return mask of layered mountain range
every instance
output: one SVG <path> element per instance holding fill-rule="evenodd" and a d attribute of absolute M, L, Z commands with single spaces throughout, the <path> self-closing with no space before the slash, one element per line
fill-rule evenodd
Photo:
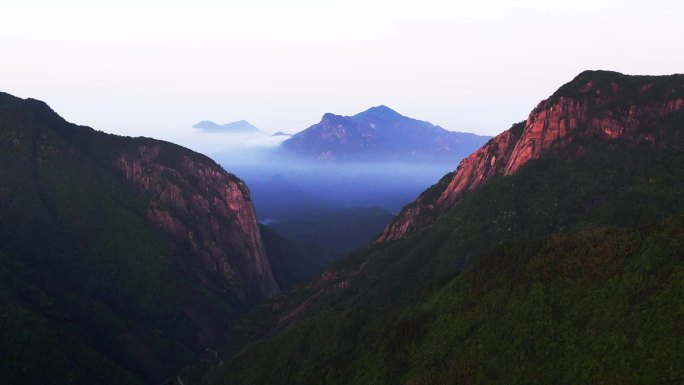
<path fill-rule="evenodd" d="M 66 122 L 43 102 L 0 94 L 0 382 L 30 384 L 140 384 L 144 383 L 263 384 L 462 384 L 681 383 L 684 336 L 681 332 L 684 252 L 684 76 L 630 76 L 604 71 L 585 71 L 538 105 L 526 120 L 490 140 L 403 210 L 373 244 L 334 262 L 318 275 L 325 259 L 257 224 L 248 186 L 205 156 L 159 140 L 111 135 Z M 400 154 L 397 159 L 451 159 L 453 147 L 438 127 L 406 118 L 383 106 L 352 117 L 325 116 L 322 122 L 284 142 L 284 151 L 313 159 L 370 160 L 365 154 Z M 415 149 L 407 137 L 434 151 L 434 156 Z"/>
<path fill-rule="evenodd" d="M 257 149 L 250 153 L 228 151 L 216 157 L 237 172 L 250 186 L 259 217 L 266 224 L 291 240 L 318 247 L 337 257 L 362 247 L 377 236 L 398 211 L 464 157 L 486 142 L 488 137 L 449 131 L 427 122 L 408 118 L 385 106 L 377 106 L 353 116 L 325 114 L 321 122 L 290 137 L 283 136 L 283 141 L 272 150 Z"/>
<path fill-rule="evenodd" d="M 362 161 L 451 162 L 458 161 L 485 142 L 489 137 L 466 133 L 449 131 L 430 123 L 406 117 L 385 106 L 376 106 L 353 116 L 343 116 L 327 113 L 322 118 L 320 122 L 292 136 L 280 145 L 286 153 L 326 161 Z"/>
<path fill-rule="evenodd" d="M 331 265 L 320 277 L 290 295 L 273 300 L 246 317 L 245 322 L 260 326 L 234 334 L 237 345 L 225 351 L 221 365 L 188 368 L 180 377 L 208 384 L 281 384 L 304 383 L 349 384 L 458 384 L 676 383 L 682 379 L 683 337 L 679 320 L 684 316 L 681 304 L 684 236 L 684 76 L 627 76 L 612 72 L 587 70 L 537 106 L 526 122 L 519 123 L 487 143 L 401 212 L 376 243 Z"/>

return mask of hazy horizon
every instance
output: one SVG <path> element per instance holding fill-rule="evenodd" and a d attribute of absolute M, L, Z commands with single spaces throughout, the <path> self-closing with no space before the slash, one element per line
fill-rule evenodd
<path fill-rule="evenodd" d="M 429 121 L 450 130 L 495 135 L 523 119 L 536 104 L 585 69 L 601 69 L 633 74 L 657 75 L 684 72 L 684 53 L 676 45 L 684 30 L 679 18 L 684 12 L 684 4 L 674 1 L 618 1 L 614 0 L 546 2 L 538 0 L 507 2 L 497 0 L 468 4 L 431 0 L 416 6 L 414 2 L 377 0 L 359 1 L 203 1 L 193 2 L 123 1 L 107 4 L 73 0 L 54 1 L 30 0 L 5 5 L 0 22 L 0 45 L 3 49 L 0 90 L 24 98 L 42 99 L 67 120 L 116 134 L 157 137 L 212 154 L 237 139 L 211 136 L 190 127 L 202 119 L 222 123 L 245 120 L 265 131 L 294 133 L 317 123 L 324 113 L 352 115 L 382 103 L 409 117 Z"/>

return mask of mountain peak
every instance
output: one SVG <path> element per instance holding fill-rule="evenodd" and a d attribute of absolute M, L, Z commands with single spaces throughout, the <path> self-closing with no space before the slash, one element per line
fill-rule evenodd
<path fill-rule="evenodd" d="M 338 118 L 342 118 L 344 116 L 331 113 L 327 112 L 329 113 L 325 113 L 322 117 L 322 120 L 329 120 Z"/>
<path fill-rule="evenodd" d="M 610 95 L 621 98 L 626 102 L 636 102 L 641 98 L 656 98 L 667 95 L 671 96 L 682 93 L 681 87 L 677 88 L 684 78 L 682 74 L 665 75 L 661 76 L 643 75 L 626 75 L 618 72 L 602 70 L 587 70 L 580 73 L 569 82 L 562 86 L 548 99 L 543 103 L 556 103 L 561 98 L 590 99 L 594 100 L 598 103 Z"/>
<path fill-rule="evenodd" d="M 284 151 L 294 154 L 327 161 L 332 160 L 366 161 L 371 160 L 418 162 L 428 161 L 443 162 L 457 162 L 490 138 L 471 134 L 451 132 L 427 122 L 414 119 L 404 116 L 384 105 L 380 105 L 352 116 L 343 116 L 330 113 L 324 114 L 320 122 L 292 136 L 281 144 Z"/>
<path fill-rule="evenodd" d="M 346 126 L 350 124 L 350 118 L 346 116 L 338 115 L 331 113 L 325 113 L 318 124 L 328 128 Z"/>
<path fill-rule="evenodd" d="M 356 118 L 363 117 L 388 118 L 392 118 L 405 117 L 394 110 L 384 105 L 380 105 L 378 106 L 372 107 L 367 110 L 357 114 L 352 117 Z"/>

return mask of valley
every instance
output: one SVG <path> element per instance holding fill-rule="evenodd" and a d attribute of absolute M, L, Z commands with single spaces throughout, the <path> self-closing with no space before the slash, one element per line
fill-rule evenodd
<path fill-rule="evenodd" d="M 677 43 L 684 34 L 684 2 L 671 0 L 485 1 L 293 0 L 289 1 L 25 0 L 3 2 L 0 17 L 0 385 L 684 385 L 684 52 Z"/>
<path fill-rule="evenodd" d="M 682 377 L 681 332 L 677 321 L 682 315 L 682 226 L 682 137 L 684 86 L 682 75 L 666 77 L 632 77 L 609 72 L 589 71 L 579 75 L 536 108 L 526 122 L 516 124 L 469 157 L 401 212 L 372 246 L 331 264 L 323 275 L 288 296 L 268 302 L 244 320 L 260 327 L 243 332 L 241 348 L 226 349 L 224 366 L 189 368 L 185 375 L 199 383 L 287 384 L 298 383 L 358 384 L 377 383 L 433 384 L 454 383 L 574 383 L 578 381 L 634 383 L 678 383 Z M 583 111 L 562 106 L 587 106 Z"/>
<path fill-rule="evenodd" d="M 485 143 L 490 137 L 446 130 L 427 122 L 406 117 L 386 106 L 377 106 L 352 116 L 343 116 L 326 113 L 319 122 L 286 139 L 273 148 L 231 150 L 214 154 L 213 158 L 243 179 L 249 185 L 259 221 L 292 241 L 303 243 L 321 249 L 335 259 L 361 248 L 374 239 L 403 207 L 450 170 L 462 159 Z"/>
<path fill-rule="evenodd" d="M 10 383 L 74 384 L 463 384 L 680 383 L 684 377 L 681 321 L 684 311 L 684 75 L 633 76 L 607 71 L 584 71 L 534 107 L 527 118 L 492 138 L 448 131 L 380 105 L 350 117 L 326 113 L 319 123 L 287 138 L 274 148 L 205 156 L 174 144 L 149 138 L 117 136 L 67 122 L 43 102 L 0 93 L 0 337 L 2 378 Z"/>

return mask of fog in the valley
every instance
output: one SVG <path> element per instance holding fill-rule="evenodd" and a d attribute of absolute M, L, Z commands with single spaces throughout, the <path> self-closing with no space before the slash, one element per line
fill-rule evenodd
<path fill-rule="evenodd" d="M 398 213 L 404 205 L 415 199 L 422 191 L 439 180 L 442 176 L 456 168 L 455 164 L 438 163 L 352 162 L 320 161 L 289 156 L 282 154 L 277 147 L 236 150 L 212 155 L 225 169 L 235 174 L 245 181 L 250 188 L 258 215 L 261 220 L 278 220 L 315 215 L 319 212 L 356 207 L 366 207 L 377 206 L 393 214 Z"/>
<path fill-rule="evenodd" d="M 433 163 L 363 162 L 324 161 L 284 154 L 277 144 L 262 141 L 255 145 L 234 147 L 212 155 L 214 160 L 246 182 L 250 190 L 259 221 L 290 240 L 319 248 L 332 257 L 338 257 L 364 245 L 376 237 L 399 211 L 427 188 L 438 181 L 443 175 L 456 168 L 457 164 Z"/>

